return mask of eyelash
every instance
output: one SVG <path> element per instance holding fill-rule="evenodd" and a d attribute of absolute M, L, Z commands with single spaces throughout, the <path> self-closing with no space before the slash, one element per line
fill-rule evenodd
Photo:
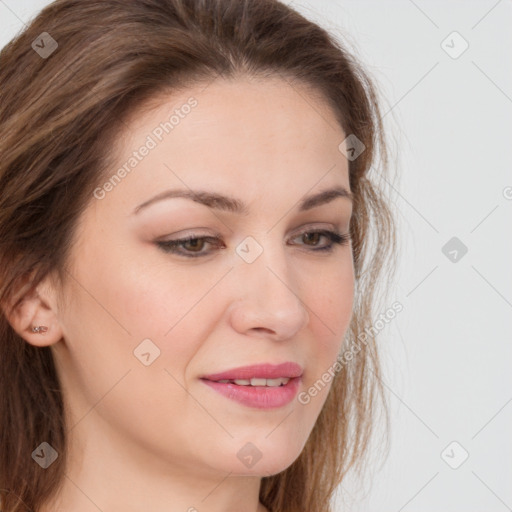
<path fill-rule="evenodd" d="M 173 240 L 155 242 L 165 253 L 174 253 L 187 258 L 196 258 L 206 256 L 210 254 L 209 252 L 189 252 L 185 254 L 177 250 L 189 241 L 204 240 L 208 243 L 216 242 L 219 238 L 215 237 L 205 236 L 190 236 L 184 238 Z M 312 252 L 322 252 L 331 253 L 337 245 L 343 246 L 348 244 L 350 240 L 350 235 L 327 230 L 312 230 L 299 233 L 296 238 L 309 234 L 319 234 L 326 237 L 330 240 L 330 245 L 324 247 L 311 249 Z"/>

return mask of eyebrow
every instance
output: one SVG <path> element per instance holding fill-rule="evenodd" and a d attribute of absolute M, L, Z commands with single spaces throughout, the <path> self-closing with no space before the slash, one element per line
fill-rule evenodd
<path fill-rule="evenodd" d="M 217 193 L 200 190 L 186 190 L 177 189 L 173 190 L 167 190 L 160 193 L 136 207 L 132 214 L 138 214 L 142 209 L 146 208 L 150 205 L 162 200 L 174 198 L 186 198 L 206 206 L 212 209 L 222 210 L 243 215 L 248 215 L 249 211 L 247 205 L 238 199 Z M 353 202 L 353 194 L 341 185 L 336 187 L 327 189 L 306 197 L 301 200 L 298 207 L 299 211 L 305 211 L 330 202 L 337 198 L 345 198 Z"/>

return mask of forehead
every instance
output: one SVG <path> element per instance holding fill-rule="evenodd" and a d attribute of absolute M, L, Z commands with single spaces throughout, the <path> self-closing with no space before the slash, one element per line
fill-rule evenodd
<path fill-rule="evenodd" d="M 125 120 L 125 130 L 119 134 L 116 149 L 118 166 L 127 161 L 136 149 L 146 145 L 151 147 L 129 178 L 135 191 L 143 193 L 158 192 L 160 186 L 201 187 L 211 185 L 219 191 L 235 192 L 250 188 L 263 191 L 271 184 L 299 196 L 314 188 L 324 189 L 328 186 L 343 185 L 349 190 L 348 161 L 338 148 L 346 137 L 334 113 L 320 95 L 303 84 L 292 83 L 283 78 L 248 79 L 244 78 L 228 80 L 218 78 L 212 82 L 199 84 L 171 93 L 154 97 Z"/>
<path fill-rule="evenodd" d="M 293 147 L 305 149 L 317 147 L 330 146 L 331 152 L 337 156 L 338 146 L 346 137 L 333 112 L 319 92 L 300 82 L 292 82 L 283 77 L 251 78 L 245 76 L 234 79 L 220 79 L 198 84 L 169 93 L 156 95 L 128 116 L 124 124 L 125 129 L 119 133 L 120 147 L 126 146 L 133 139 L 149 133 L 171 120 L 172 126 L 162 126 L 166 143 L 172 144 L 174 140 L 181 145 L 202 145 L 204 150 L 209 143 L 228 148 L 242 143 L 246 149 L 256 145 L 264 146 L 267 151 L 282 152 Z"/>

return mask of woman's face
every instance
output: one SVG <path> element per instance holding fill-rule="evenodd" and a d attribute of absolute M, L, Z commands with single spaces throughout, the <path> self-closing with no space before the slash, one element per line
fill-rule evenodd
<path fill-rule="evenodd" d="M 351 198 L 333 193 L 316 202 L 307 200 L 330 188 L 350 191 L 347 159 L 338 148 L 346 137 L 329 108 L 305 89 L 277 79 L 224 81 L 220 80 L 165 97 L 157 107 L 131 117 L 115 151 L 117 164 L 98 188 L 81 218 L 68 267 L 69 278 L 56 316 L 64 338 L 52 346 L 69 409 L 71 432 L 100 457 L 117 451 L 196 472 L 265 476 L 282 471 L 300 455 L 332 385 L 320 379 L 335 362 L 352 315 L 354 276 L 351 243 L 334 243 L 326 232 L 348 235 L 352 210 Z M 298 364 L 300 376 L 280 388 L 262 388 L 259 380 L 251 390 L 242 384 L 206 382 L 203 377 L 250 365 L 276 365 L 288 362 Z M 319 392 L 305 404 L 297 398 L 320 380 Z M 187 242 L 175 242 L 186 237 L 198 238 Z M 213 199 L 210 193 L 230 199 Z"/>

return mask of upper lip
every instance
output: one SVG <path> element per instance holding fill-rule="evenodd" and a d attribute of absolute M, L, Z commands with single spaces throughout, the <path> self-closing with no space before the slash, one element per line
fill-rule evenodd
<path fill-rule="evenodd" d="M 295 362 L 286 362 L 277 365 L 265 363 L 235 368 L 225 371 L 201 377 L 211 381 L 226 380 L 246 379 L 259 378 L 271 379 L 276 378 L 293 378 L 301 376 L 303 372 L 303 368 Z"/>

